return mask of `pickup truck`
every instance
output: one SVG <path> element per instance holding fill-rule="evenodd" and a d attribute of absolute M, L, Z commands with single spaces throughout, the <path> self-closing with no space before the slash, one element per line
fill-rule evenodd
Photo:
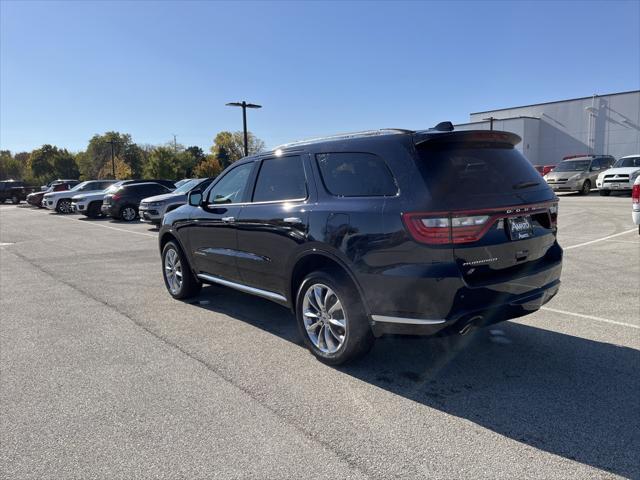
<path fill-rule="evenodd" d="M 12 180 L 4 180 L 0 182 L 0 203 L 4 203 L 8 200 L 15 204 L 18 204 L 22 201 L 26 200 L 27 195 L 33 191 L 32 187 L 25 186 L 24 182 Z"/>

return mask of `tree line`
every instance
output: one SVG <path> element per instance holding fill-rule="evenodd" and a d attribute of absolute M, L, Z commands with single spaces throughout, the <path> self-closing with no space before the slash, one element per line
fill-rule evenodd
<path fill-rule="evenodd" d="M 45 184 L 56 178 L 69 179 L 106 179 L 113 178 L 112 163 L 112 149 L 115 166 L 115 179 L 142 178 L 160 178 L 173 179 L 216 176 L 229 165 L 244 156 L 243 132 L 222 131 L 216 135 L 209 153 L 205 153 L 199 146 L 189 147 L 173 142 L 162 145 L 147 145 L 134 143 L 130 134 L 111 131 L 101 135 L 97 134 L 90 138 L 86 150 L 74 153 L 62 148 L 47 144 L 30 152 L 19 152 L 14 154 L 7 150 L 0 151 L 0 179 L 10 179 L 23 180 L 29 184 L 36 185 Z M 257 153 L 264 149 L 264 142 L 249 132 L 249 154 Z"/>

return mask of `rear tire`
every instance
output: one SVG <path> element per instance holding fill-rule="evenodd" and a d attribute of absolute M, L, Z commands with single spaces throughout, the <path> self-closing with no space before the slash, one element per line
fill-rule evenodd
<path fill-rule="evenodd" d="M 120 219 L 124 221 L 130 222 L 134 220 L 137 217 L 138 213 L 136 208 L 130 205 L 125 205 L 127 206 L 122 207 L 120 211 Z"/>
<path fill-rule="evenodd" d="M 604 197 L 610 196 L 611 192 L 610 190 L 604 190 L 600 189 L 599 191 L 599 195 L 602 196 L 606 196 Z"/>
<path fill-rule="evenodd" d="M 581 195 L 589 195 L 591 190 L 591 184 L 590 180 L 585 180 L 581 189 L 580 192 Z"/>
<path fill-rule="evenodd" d="M 303 281 L 298 291 L 296 302 L 296 315 L 299 331 L 308 349 L 322 362 L 329 365 L 339 365 L 356 359 L 366 354 L 373 347 L 374 337 L 361 298 L 353 282 L 342 272 L 334 270 L 320 270 L 309 274 Z"/>
<path fill-rule="evenodd" d="M 163 277 L 167 290 L 173 298 L 182 300 L 192 297 L 199 293 L 202 287 L 202 283 L 197 280 L 184 254 L 179 246 L 174 241 L 169 241 L 164 247 L 162 251 L 162 259 Z"/>

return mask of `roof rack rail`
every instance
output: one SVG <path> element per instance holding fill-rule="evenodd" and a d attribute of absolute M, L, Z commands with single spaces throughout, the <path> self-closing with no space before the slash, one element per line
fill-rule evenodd
<path fill-rule="evenodd" d="M 306 145 L 326 141 L 341 140 L 355 138 L 391 134 L 399 134 L 414 133 L 414 131 L 412 130 L 396 128 L 383 128 L 385 129 L 370 130 L 355 132 L 351 132 L 321 137 L 318 137 L 291 142 L 279 145 L 272 150 L 274 150 Z"/>

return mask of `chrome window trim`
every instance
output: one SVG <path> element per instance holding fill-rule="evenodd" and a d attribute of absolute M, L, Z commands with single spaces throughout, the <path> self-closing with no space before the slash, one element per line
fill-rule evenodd
<path fill-rule="evenodd" d="M 262 297 L 274 301 L 285 302 L 287 301 L 285 297 L 279 294 L 238 283 L 207 274 L 201 273 L 197 275 L 200 279 L 232 288 L 247 293 Z"/>

